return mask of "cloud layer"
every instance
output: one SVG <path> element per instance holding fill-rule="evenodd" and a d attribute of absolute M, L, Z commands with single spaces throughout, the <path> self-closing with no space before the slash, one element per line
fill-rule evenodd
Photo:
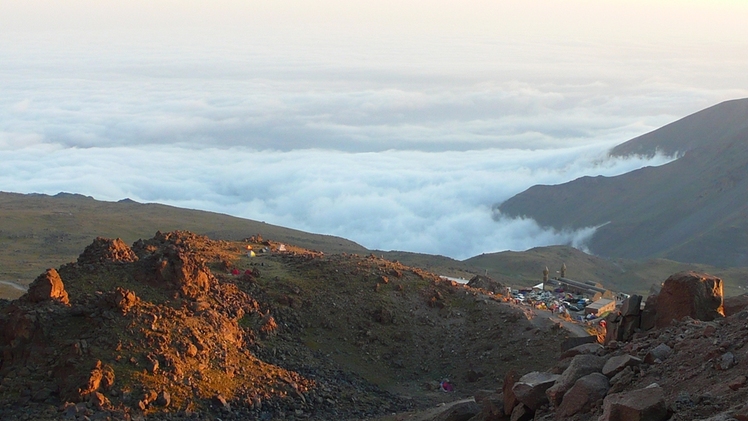
<path fill-rule="evenodd" d="M 492 206 L 537 183 L 555 184 L 586 175 L 613 175 L 668 159 L 611 161 L 604 156 L 608 148 L 720 101 L 748 96 L 747 6 L 729 3 L 716 5 L 700 0 L 669 7 L 667 2 L 592 3 L 580 0 L 557 3 L 535 0 L 515 5 L 510 2 L 438 0 L 426 3 L 417 1 L 348 2 L 327 0 L 307 4 L 291 1 L 190 0 L 179 5 L 166 0 L 34 2 L 0 2 L 0 190 L 49 193 L 76 192 L 107 200 L 132 199 L 216 211 L 310 231 L 339 235 L 373 248 L 430 252 L 462 258 L 486 252 L 568 242 L 581 248 L 595 228 L 574 232 L 548 232 L 530 220 L 492 220 Z"/>
<path fill-rule="evenodd" d="M 536 183 L 552 183 L 569 180 L 590 173 L 616 175 L 649 164 L 661 164 L 668 160 L 663 156 L 647 162 L 638 159 L 622 160 L 601 160 L 603 151 L 590 147 L 534 151 L 511 149 L 456 152 L 390 151 L 375 153 L 354 153 L 328 150 L 260 151 L 244 148 L 210 148 L 198 150 L 171 146 L 147 146 L 138 148 L 30 148 L 0 151 L 0 159 L 12 166 L 0 176 L 0 186 L 12 186 L 15 191 L 54 193 L 61 191 L 82 192 L 103 200 L 116 200 L 126 197 L 139 201 L 165 203 L 183 207 L 211 210 L 314 232 L 333 234 L 352 239 L 369 248 L 417 251 L 466 258 L 480 253 L 510 249 L 521 250 L 546 244 L 573 244 L 581 248 L 592 231 L 556 232 L 541 229 L 533 220 L 492 219 L 492 205 Z"/>

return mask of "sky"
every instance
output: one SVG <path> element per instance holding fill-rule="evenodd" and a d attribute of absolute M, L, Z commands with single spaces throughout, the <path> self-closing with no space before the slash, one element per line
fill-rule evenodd
<path fill-rule="evenodd" d="M 0 0 L 0 190 L 25 193 L 73 192 L 113 201 L 125 198 L 214 211 L 308 231 L 342 236 L 372 249 L 417 251 L 464 259 L 476 254 L 554 244 L 571 244 L 582 249 L 595 227 L 572 232 L 544 229 L 531 220 L 501 217 L 494 206 L 535 184 L 559 184 L 586 175 L 614 176 L 648 165 L 662 165 L 675 157 L 609 159 L 609 148 L 724 100 L 748 97 L 748 1 L 659 0 L 395 1 L 71 0 Z"/>

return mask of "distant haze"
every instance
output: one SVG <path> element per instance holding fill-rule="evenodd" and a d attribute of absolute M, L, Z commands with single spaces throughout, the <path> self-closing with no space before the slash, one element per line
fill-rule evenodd
<path fill-rule="evenodd" d="M 105 200 L 134 199 L 216 211 L 310 231 L 344 236 L 370 248 L 431 252 L 462 258 L 481 253 L 559 243 L 582 245 L 591 232 L 546 232 L 531 221 L 492 219 L 492 206 L 533 185 L 565 182 L 583 175 L 615 175 L 646 165 L 660 165 L 670 158 L 607 160 L 606 151 L 613 146 L 723 100 L 748 96 L 748 4 L 736 1 L 530 1 L 521 3 L 485 1 L 315 2 L 285 1 L 33 1 L 0 3 L 0 190 L 43 193 L 76 192 Z"/>

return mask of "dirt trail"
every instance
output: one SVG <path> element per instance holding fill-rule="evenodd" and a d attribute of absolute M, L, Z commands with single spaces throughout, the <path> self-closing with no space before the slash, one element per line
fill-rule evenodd
<path fill-rule="evenodd" d="M 26 293 L 27 287 L 12 281 L 0 281 L 0 298 L 10 300 L 16 299 Z"/>
<path fill-rule="evenodd" d="M 0 284 L 9 286 L 17 290 L 25 292 L 27 291 L 28 287 L 24 286 L 12 281 L 6 281 L 0 280 Z"/>

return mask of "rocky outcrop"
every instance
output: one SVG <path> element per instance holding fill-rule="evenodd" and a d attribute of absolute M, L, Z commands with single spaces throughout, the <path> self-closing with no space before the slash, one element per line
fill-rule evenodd
<path fill-rule="evenodd" d="M 78 257 L 77 262 L 79 265 L 122 262 L 124 263 L 136 261 L 137 257 L 130 247 L 119 238 L 111 239 L 101 237 L 97 237 L 90 245 L 86 247 L 83 253 Z"/>
<path fill-rule="evenodd" d="M 604 343 L 608 344 L 614 341 L 630 341 L 637 332 L 660 328 L 670 325 L 673 321 L 688 317 L 696 320 L 711 321 L 725 316 L 722 279 L 710 275 L 693 272 L 682 272 L 670 276 L 664 283 L 659 293 L 653 293 L 648 297 L 644 310 L 640 310 L 642 297 L 634 294 L 625 300 L 619 312 L 613 312 L 605 318 L 607 326 Z M 743 300 L 731 300 L 731 310 L 736 312 L 744 308 Z"/>
<path fill-rule="evenodd" d="M 645 308 L 650 311 L 654 310 L 654 326 L 659 327 L 668 326 L 674 320 L 679 320 L 687 316 L 697 320 L 709 321 L 724 317 L 723 298 L 723 283 L 721 279 L 707 274 L 692 272 L 681 272 L 671 276 L 665 281 L 659 294 L 650 297 L 647 301 Z"/>
<path fill-rule="evenodd" d="M 47 293 L 42 301 L 0 302 L 0 419 L 189 419 L 197 409 L 202 418 L 233 420 L 248 419 L 373 419 L 381 415 L 417 409 L 424 403 L 384 391 L 330 357 L 345 343 L 362 351 L 363 360 L 354 362 L 354 367 L 372 368 L 386 379 L 412 372 L 421 377 L 432 375 L 417 368 L 443 367 L 457 380 L 453 394 L 440 394 L 442 400 L 497 386 L 490 382 L 512 367 L 541 366 L 556 357 L 556 343 L 565 337 L 556 329 L 536 329 L 513 304 L 488 302 L 479 320 L 472 317 L 477 291 L 440 280 L 436 275 L 409 269 L 396 262 L 356 256 L 319 256 L 296 251 L 247 258 L 246 245 L 219 241 L 175 231 L 137 242 L 132 248 L 138 259 L 127 259 L 96 242 L 78 262 L 64 265 L 57 270 L 70 296 L 70 306 L 60 304 Z M 455 407 L 446 419 L 506 420 L 502 394 L 492 391 L 471 404 Z M 229 274 L 228 268 L 252 274 L 251 282 Z M 520 403 L 519 419 L 532 418 L 532 410 Z M 444 309 L 427 307 L 424 298 L 435 297 Z M 481 349 L 482 356 L 465 363 L 466 352 Z M 515 358 L 527 348 L 534 350 L 531 358 Z M 382 284 L 377 296 L 370 288 L 374 282 Z"/>
<path fill-rule="evenodd" d="M 255 338 L 271 331 L 275 333 L 284 328 L 273 316 L 274 307 L 267 305 L 260 312 L 260 304 L 233 282 L 219 283 L 210 271 L 207 261 L 215 262 L 225 250 L 223 244 L 193 234 L 174 232 L 139 243 L 142 260 L 118 240 L 97 239 L 81 256 L 79 262 L 48 270 L 37 279 L 23 299 L 0 305 L 0 419 L 131 419 L 121 411 L 153 412 L 166 407 L 186 407 L 190 400 L 208 400 L 194 391 L 207 389 L 216 374 L 226 380 L 228 400 L 237 405 L 250 401 L 259 412 L 261 401 L 300 402 L 289 405 L 296 415 L 307 397 L 320 404 L 316 396 L 304 395 L 314 386 L 314 381 L 260 359 L 255 355 L 261 348 L 249 350 Z M 17 417 L 25 410 L 45 407 L 54 408 L 49 415 Z M 117 416 L 107 413 L 92 415 L 96 411 L 119 411 Z M 281 412 L 268 403 L 264 411 Z M 288 312 L 285 320 L 298 320 Z M 158 271 L 158 262 L 168 263 Z M 68 297 L 65 286 L 75 293 Z"/>
<path fill-rule="evenodd" d="M 49 300 L 55 300 L 65 304 L 69 304 L 69 298 L 59 273 L 54 269 L 49 269 L 44 273 L 36 278 L 34 282 L 30 285 L 27 294 L 22 299 L 33 303 L 37 303 Z"/>
<path fill-rule="evenodd" d="M 585 346 L 605 362 L 601 369 L 578 379 L 564 394 L 559 393 L 566 379 L 576 377 L 571 375 L 582 357 L 594 357 L 594 354 L 577 354 L 573 359 L 560 360 L 552 370 L 563 374 L 546 392 L 552 405 L 543 405 L 533 410 L 521 402 L 514 409 L 515 419 L 556 420 L 587 420 L 610 421 L 637 420 L 658 421 L 668 419 L 679 420 L 706 419 L 711 420 L 748 419 L 744 404 L 748 398 L 748 350 L 748 309 L 744 309 L 729 317 L 708 321 L 684 317 L 663 328 L 654 328 L 649 332 L 638 331 L 628 343 L 614 342 L 602 348 Z M 636 312 L 625 305 L 620 313 L 630 315 Z"/>
<path fill-rule="evenodd" d="M 140 260 L 139 265 L 142 272 L 139 277 L 147 282 L 154 282 L 161 286 L 166 286 L 175 290 L 183 296 L 194 299 L 206 293 L 217 281 L 205 263 L 204 259 L 197 256 L 196 251 L 191 245 L 194 240 L 195 234 L 176 231 L 169 233 L 162 233 L 158 232 L 154 238 L 146 241 L 140 240 L 134 244 L 134 251 Z"/>

